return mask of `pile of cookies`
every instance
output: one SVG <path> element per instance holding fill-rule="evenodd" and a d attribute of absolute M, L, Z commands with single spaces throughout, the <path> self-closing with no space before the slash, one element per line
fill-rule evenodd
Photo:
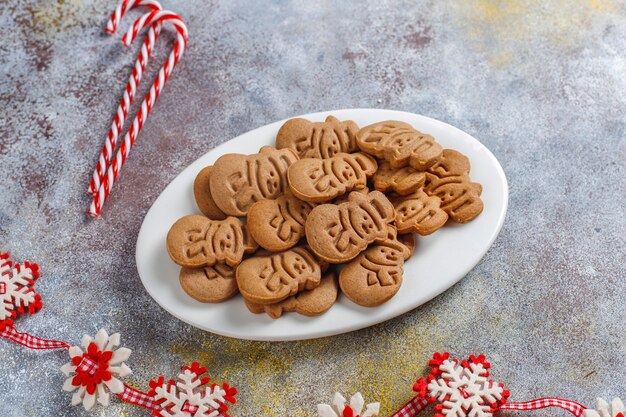
<path fill-rule="evenodd" d="M 221 302 L 241 293 L 249 310 L 278 318 L 287 310 L 310 316 L 322 314 L 336 302 L 339 290 L 354 303 L 369 307 L 377 306 L 394 297 L 402 284 L 404 263 L 415 251 L 415 234 L 428 235 L 439 229 L 449 220 L 460 223 L 471 221 L 482 212 L 481 185 L 471 181 L 469 158 L 454 150 L 442 148 L 434 138 L 401 121 L 383 121 L 360 129 L 353 121 L 341 121 L 330 115 L 324 122 L 313 122 L 300 118 L 288 120 L 278 131 L 275 147 L 264 146 L 254 155 L 226 154 L 198 174 L 194 184 L 194 195 L 202 215 L 188 215 L 175 222 L 167 236 L 167 251 L 172 260 L 182 267 L 179 278 L 182 288 L 192 297 L 203 302 Z"/>

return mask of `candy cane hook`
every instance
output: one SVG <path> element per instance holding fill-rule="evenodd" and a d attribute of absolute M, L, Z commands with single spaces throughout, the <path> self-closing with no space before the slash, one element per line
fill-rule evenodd
<path fill-rule="evenodd" d="M 112 123 L 90 182 L 88 192 L 95 195 L 99 187 L 109 165 L 120 133 L 123 128 L 126 118 L 136 92 L 137 87 L 140 82 L 147 63 L 152 53 L 154 45 L 161 29 L 161 23 L 156 23 L 151 26 L 145 39 L 131 75 L 128 82 Z M 157 0 L 123 0 L 118 6 L 112 14 L 107 24 L 106 31 L 110 34 L 115 33 L 122 17 L 128 11 L 133 8 L 143 6 L 151 8 L 155 12 L 163 9 Z"/>
<path fill-rule="evenodd" d="M 103 204 L 107 199 L 123 165 L 142 127 L 173 69 L 178 63 L 185 50 L 188 38 L 188 33 L 186 25 L 178 15 L 170 11 L 153 11 L 137 19 L 133 25 L 124 36 L 123 41 L 127 46 L 134 40 L 142 29 L 153 24 L 169 21 L 174 25 L 177 32 L 177 39 L 173 49 L 168 58 L 160 70 L 150 90 L 142 102 L 141 106 L 114 159 L 109 166 L 94 197 L 88 213 L 94 217 L 99 216 Z"/>

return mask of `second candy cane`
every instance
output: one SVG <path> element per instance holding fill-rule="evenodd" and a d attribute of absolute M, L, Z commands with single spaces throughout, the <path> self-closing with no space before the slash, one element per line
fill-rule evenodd
<path fill-rule="evenodd" d="M 121 100 L 110 128 L 104 145 L 100 154 L 98 162 L 91 179 L 88 192 L 95 195 L 99 187 L 109 165 L 116 146 L 119 134 L 122 130 L 126 118 L 147 63 L 150 57 L 162 26 L 158 23 L 151 26 L 145 39 Z M 115 33 L 121 19 L 127 11 L 133 8 L 143 6 L 151 8 L 153 10 L 162 10 L 160 3 L 155 0 L 123 0 L 112 14 L 107 24 L 106 31 L 110 34 Z"/>
<path fill-rule="evenodd" d="M 187 43 L 188 37 L 187 27 L 181 18 L 177 14 L 170 11 L 159 11 L 155 10 L 137 19 L 133 25 L 125 35 L 123 41 L 125 45 L 130 45 L 142 29 L 157 23 L 172 22 L 177 31 L 177 39 L 173 49 L 167 60 L 162 67 L 150 90 L 144 99 L 138 112 L 130 128 L 126 134 L 115 157 L 111 162 L 94 197 L 88 212 L 93 217 L 99 216 L 103 205 L 107 198 L 132 147 L 137 136 L 149 114 L 164 85 L 183 54 Z"/>

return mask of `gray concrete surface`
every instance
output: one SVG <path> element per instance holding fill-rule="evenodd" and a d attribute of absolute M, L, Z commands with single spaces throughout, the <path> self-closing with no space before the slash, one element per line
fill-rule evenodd
<path fill-rule="evenodd" d="M 484 351 L 492 361 L 494 378 L 506 382 L 515 401 L 553 394 L 593 405 L 596 397 L 626 396 L 626 284 L 625 247 L 626 7 L 618 1 L 370 1 L 163 1 L 163 5 L 180 13 L 189 23 L 190 43 L 136 144 L 100 220 L 94 221 L 85 216 L 89 201 L 85 188 L 140 44 L 126 50 L 120 43 L 121 35 L 105 36 L 103 28 L 115 1 L 45 0 L 1 0 L 0 11 L 0 246 L 16 258 L 40 262 L 43 277 L 37 285 L 44 298 L 44 311 L 16 323 L 21 330 L 78 343 L 84 333 L 93 335 L 100 327 L 123 333 L 123 344 L 135 351 L 128 362 L 135 372 L 127 381 L 142 389 L 156 374 L 175 375 L 180 365 L 199 359 L 215 379 L 229 381 L 241 389 L 232 416 L 313 416 L 316 402 L 330 400 L 335 389 L 348 394 L 359 388 L 368 400 L 380 400 L 386 416 L 411 397 L 411 383 L 424 373 L 430 353 L 448 349 L 458 356 Z M 481 140 L 500 160 L 510 183 L 510 209 L 500 236 L 485 258 L 457 285 L 433 301 L 401 317 L 366 330 L 320 340 L 290 343 L 264 343 L 237 341 L 203 332 L 170 317 L 144 291 L 134 265 L 134 248 L 139 226 L 151 203 L 180 170 L 212 147 L 248 130 L 293 115 L 336 108 L 376 107 L 418 112 L 453 124 Z M 61 391 L 65 353 L 32 352 L 0 340 L 0 416 L 85 416 L 81 409 L 69 406 L 70 395 Z M 94 416 L 144 416 L 145 411 L 115 401 L 111 408 L 93 411 Z M 167 27 L 146 77 L 152 79 L 175 37 Z M 566 415 L 555 410 L 535 412 L 537 416 Z"/>

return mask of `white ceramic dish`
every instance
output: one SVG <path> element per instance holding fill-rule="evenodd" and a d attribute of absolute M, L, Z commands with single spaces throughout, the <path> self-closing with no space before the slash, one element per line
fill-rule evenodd
<path fill-rule="evenodd" d="M 348 109 L 302 115 L 310 120 L 321 121 L 330 113 L 341 119 L 352 119 L 360 126 L 391 119 L 408 122 L 419 130 L 433 135 L 442 146 L 456 149 L 470 157 L 472 179 L 482 184 L 485 209 L 479 217 L 465 225 L 448 224 L 431 236 L 419 238 L 416 254 L 406 263 L 403 284 L 396 296 L 380 307 L 366 308 L 353 304 L 344 296 L 324 315 L 311 318 L 289 312 L 276 321 L 263 314 L 256 315 L 248 312 L 240 295 L 226 302 L 217 304 L 203 304 L 187 296 L 178 283 L 179 267 L 170 260 L 166 252 L 165 239 L 170 226 L 179 218 L 187 214 L 199 212 L 194 202 L 192 185 L 197 173 L 225 153 L 256 153 L 262 145 L 273 145 L 276 133 L 284 121 L 275 122 L 243 134 L 211 150 L 182 171 L 164 190 L 147 213 L 139 233 L 136 249 L 136 262 L 143 285 L 156 302 L 174 316 L 200 329 L 235 338 L 270 341 L 283 341 L 315 338 L 345 333 L 376 324 L 400 315 L 419 306 L 443 292 L 464 277 L 482 258 L 494 241 L 500 230 L 507 210 L 508 190 L 505 174 L 493 154 L 477 140 L 468 134 L 447 124 L 424 116 L 398 111 L 371 109 Z"/>

